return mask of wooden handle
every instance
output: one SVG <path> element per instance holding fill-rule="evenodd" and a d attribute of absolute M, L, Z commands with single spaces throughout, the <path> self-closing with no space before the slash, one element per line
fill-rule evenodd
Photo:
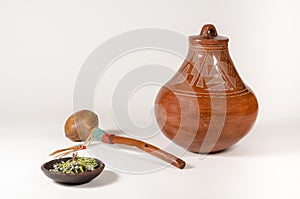
<path fill-rule="evenodd" d="M 182 169 L 184 168 L 186 163 L 184 161 L 177 157 L 162 150 L 157 147 L 142 141 L 130 138 L 113 135 L 110 139 L 112 145 L 113 144 L 122 144 L 132 146 L 134 146 L 140 149 L 169 163 L 180 169 Z"/>

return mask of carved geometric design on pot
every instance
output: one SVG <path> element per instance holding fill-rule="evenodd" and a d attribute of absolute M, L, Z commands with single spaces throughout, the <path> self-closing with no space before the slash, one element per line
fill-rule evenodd
<path fill-rule="evenodd" d="M 193 49 L 188 55 L 184 64 L 184 66 L 176 80 L 176 85 L 185 82 L 183 81 L 188 81 L 190 86 L 195 86 L 199 88 L 206 89 L 210 91 L 232 91 L 238 89 L 242 89 L 243 85 L 232 64 L 228 54 L 225 50 L 203 51 L 197 49 Z"/>

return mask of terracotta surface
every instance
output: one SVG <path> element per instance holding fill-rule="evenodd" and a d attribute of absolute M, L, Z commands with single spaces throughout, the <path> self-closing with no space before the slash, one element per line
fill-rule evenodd
<path fill-rule="evenodd" d="M 155 104 L 155 112 L 158 123 L 163 133 L 174 142 L 183 147 L 193 152 L 202 153 L 214 152 L 224 150 L 237 142 L 249 132 L 255 122 L 258 111 L 258 102 L 253 92 L 242 80 L 237 72 L 229 54 L 228 47 L 228 38 L 219 36 L 214 26 L 210 24 L 203 26 L 200 35 L 189 37 L 189 49 L 187 57 L 177 73 L 162 87 L 157 96 Z"/>

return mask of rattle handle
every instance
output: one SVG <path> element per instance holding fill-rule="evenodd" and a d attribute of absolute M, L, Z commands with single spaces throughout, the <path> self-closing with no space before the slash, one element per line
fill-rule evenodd
<path fill-rule="evenodd" d="M 164 151 L 157 147 L 142 141 L 130 138 L 113 135 L 110 139 L 111 144 L 121 144 L 130 146 L 134 146 L 146 152 L 171 164 L 180 169 L 182 169 L 184 168 L 186 163 L 184 161 L 177 157 L 171 154 Z"/>

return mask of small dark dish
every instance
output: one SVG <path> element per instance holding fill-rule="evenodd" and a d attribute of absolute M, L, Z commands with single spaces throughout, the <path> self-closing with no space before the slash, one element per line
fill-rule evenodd
<path fill-rule="evenodd" d="M 42 171 L 46 174 L 45 175 L 57 182 L 67 184 L 81 184 L 86 183 L 90 181 L 99 175 L 103 170 L 105 166 L 105 164 L 99 160 L 97 159 L 95 159 L 99 166 L 98 166 L 92 171 L 85 172 L 81 173 L 68 174 L 59 172 L 54 172 L 49 170 L 52 169 L 54 164 L 71 159 L 71 157 L 66 158 L 57 159 L 44 163 L 41 167 Z"/>

